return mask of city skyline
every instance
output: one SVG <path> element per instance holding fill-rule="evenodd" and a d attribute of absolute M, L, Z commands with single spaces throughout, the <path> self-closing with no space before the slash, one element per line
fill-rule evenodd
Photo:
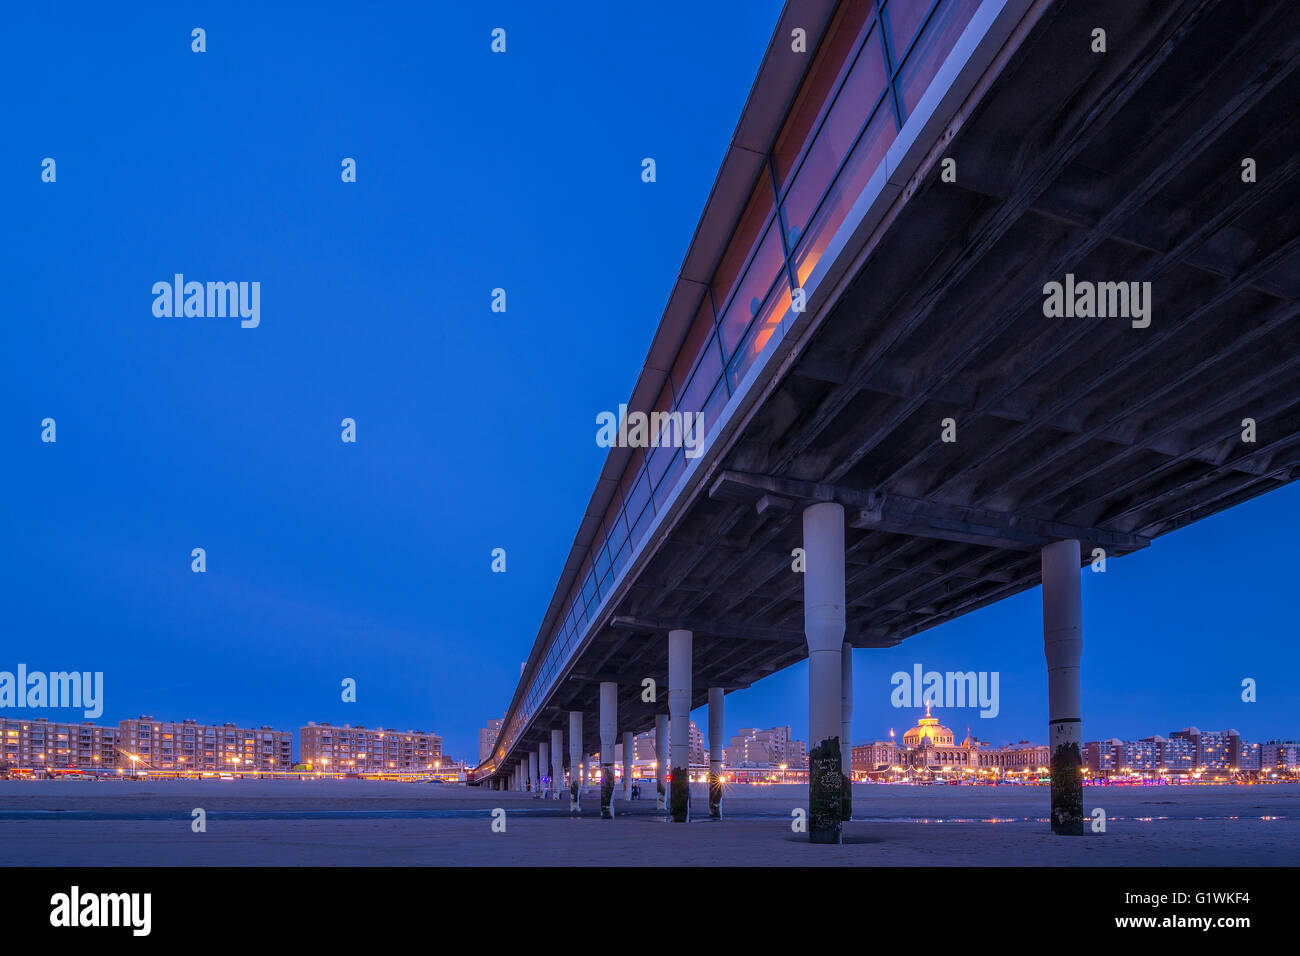
<path fill-rule="evenodd" d="M 625 401 L 782 5 L 773 1 L 747 17 L 680 4 L 709 49 L 682 37 L 671 14 L 647 23 L 630 11 L 607 14 L 621 45 L 570 59 L 571 28 L 521 4 L 510 8 L 511 54 L 492 62 L 479 44 L 454 44 L 418 68 L 420 84 L 464 90 L 435 121 L 412 99 L 411 66 L 385 61 L 385 28 L 362 21 L 345 32 L 372 68 L 344 76 L 330 57 L 305 56 L 281 78 L 279 36 L 300 35 L 303 50 L 339 48 L 339 27 L 267 10 L 257 31 L 238 10 L 211 13 L 207 59 L 193 57 L 168 19 L 126 11 L 114 47 L 86 44 L 77 68 L 57 70 L 13 115 L 26 140 L 60 156 L 58 183 L 40 183 L 25 154 L 7 157 L 14 220 L 45 225 L 18 243 L 0 287 L 25 321 L 11 325 L 12 351 L 27 358 L 5 381 L 6 517 L 15 546 L 0 556 L 11 605 L 2 665 L 105 672 L 105 715 L 125 719 L 142 711 L 277 726 L 306 711 L 332 723 L 436 726 L 450 752 L 472 760 L 482 721 L 505 710 L 606 452 L 593 439 L 596 414 Z M 1289 485 L 1180 530 L 1083 578 L 1084 738 L 1125 737 L 1190 720 L 1260 739 L 1300 709 L 1300 690 L 1272 676 L 1297 672 L 1287 529 L 1300 517 L 1300 487 Z M 889 725 L 889 675 L 914 665 L 1001 674 L 1000 716 L 969 720 L 977 737 L 1043 739 L 1047 709 L 1037 587 L 887 648 L 855 652 L 855 729 Z M 153 315 L 152 282 L 176 274 L 261 281 L 261 319 L 255 329 Z M 801 662 L 727 697 L 726 730 L 785 723 L 806 740 L 807 666 Z M 162 156 L 149 145 L 179 103 L 204 101 L 218 84 L 227 110 L 212 119 L 210 150 Z M 63 40 L 16 11 L 15 34 L 33 37 L 5 65 L 20 76 L 64 60 Z M 471 11 L 412 11 L 408 30 L 484 36 L 491 25 Z M 568 274 L 574 248 L 605 297 L 556 299 L 556 277 Z M 519 147 L 470 162 L 446 146 L 448 128 L 471 140 L 503 136 Z M 625 68 L 593 87 L 590 70 L 667 58 L 691 65 L 650 82 Z M 105 104 L 139 99 L 162 58 L 174 80 L 167 97 L 122 116 Z M 300 103 L 379 104 L 341 127 L 295 109 Z M 600 209 L 576 216 L 562 197 L 599 193 Z M 67 282 L 67 236 L 77 235 L 79 282 Z M 338 182 L 338 159 L 358 155 L 357 183 Z M 619 222 L 618 243 L 591 243 L 591 228 Z M 58 443 L 42 444 L 37 425 L 48 415 L 59 420 Z M 545 395 L 537 428 L 511 427 Z M 490 290 L 508 288 L 509 311 L 491 312 Z M 338 442 L 343 417 L 357 421 L 357 444 Z M 643 156 L 657 158 L 658 181 L 639 180 Z M 358 680 L 357 703 L 340 702 L 342 679 Z M 1242 678 L 1259 682 L 1257 703 L 1240 701 Z M 508 573 L 491 572 L 494 547 L 508 550 Z M 193 547 L 207 550 L 205 575 L 190 572 Z M 454 255 L 433 247 L 452 228 L 458 239 Z M 267 228 L 273 211 L 287 211 L 285 232 Z M 406 213 L 414 201 L 435 214 L 415 220 Z M 457 466 L 467 448 L 476 467 Z"/>
<path fill-rule="evenodd" d="M 317 728 L 417 735 L 434 738 L 439 742 L 440 758 L 472 768 L 480 761 L 488 727 L 500 728 L 500 718 L 493 718 L 479 732 L 479 749 L 472 753 L 461 754 L 440 748 L 445 736 L 437 731 L 413 726 L 402 727 L 392 724 L 337 723 L 312 720 L 292 725 L 297 729 L 284 729 L 284 725 L 236 720 L 205 721 L 189 717 L 165 716 L 159 719 L 150 713 L 140 713 L 115 721 L 105 718 L 88 719 L 76 716 L 74 708 L 0 708 L 0 724 L 25 721 L 113 730 L 146 721 L 178 726 L 187 724 L 210 728 L 238 728 L 287 734 L 291 739 L 296 762 L 302 762 L 302 736 L 304 731 Z M 1243 733 L 1233 725 L 1213 726 L 1203 721 L 1186 721 L 1166 731 L 1149 729 L 1128 735 L 1111 733 L 1083 735 L 1088 745 L 1116 740 L 1127 742 L 1171 735 L 1199 727 L 1212 732 L 1236 731 L 1242 740 L 1258 745 L 1273 742 L 1293 742 L 1300 738 L 1300 731 L 1293 726 L 1276 728 L 1255 733 Z M 977 733 L 980 724 L 968 723 L 960 729 L 983 745 L 999 747 L 1042 742 L 1032 735 L 1016 737 L 991 737 Z M 851 743 L 855 747 L 883 743 L 895 736 L 897 725 L 873 734 L 856 725 Z M 748 730 L 757 730 L 760 724 L 742 724 L 723 733 L 728 749 Z M 920 716 L 931 717 L 931 707 L 900 707 L 895 713 L 920 712 L 905 723 L 918 722 Z M 950 721 L 949 713 L 961 715 L 975 708 L 936 708 L 932 709 L 935 717 L 942 713 Z M 653 732 L 636 734 L 639 748 L 647 739 L 653 740 Z M 793 723 L 777 721 L 767 729 L 793 728 Z M 692 714 L 692 727 L 696 729 L 695 712 L 703 715 L 707 708 L 697 708 Z M 797 743 L 807 743 L 792 732 L 791 739 Z M 74 716 L 54 717 L 61 710 Z M 897 735 L 901 740 L 903 733 L 900 729 Z"/>
<path fill-rule="evenodd" d="M 1086 739 L 1134 739 L 1154 732 L 1147 725 L 1234 727 L 1250 739 L 1263 740 L 1262 733 L 1285 738 L 1300 735 L 1300 729 L 1286 726 L 1300 710 L 1300 694 L 1284 685 L 1274 687 L 1267 675 L 1286 670 L 1284 632 L 1271 635 L 1272 649 L 1283 651 L 1275 667 L 1260 653 L 1257 667 L 1221 677 L 1217 702 L 1197 692 L 1192 714 L 1181 701 L 1182 690 L 1165 682 L 1119 684 L 1126 676 L 1105 659 L 1090 667 L 1100 645 L 1108 651 L 1125 646 L 1133 630 L 1106 631 L 1094 623 L 1085 642 L 1083 691 L 1091 710 L 1082 730 Z M 863 730 L 924 709 L 890 707 L 890 675 L 922 661 L 927 670 L 967 669 L 974 656 L 961 650 L 972 634 L 987 634 L 1008 611 L 1027 636 L 1015 658 L 1019 667 L 981 668 L 1001 671 L 1002 713 L 995 719 L 980 719 L 978 707 L 944 711 L 969 716 L 972 732 L 981 739 L 1032 740 L 1046 735 L 1040 705 L 1015 701 L 1017 685 L 1040 697 L 1041 636 L 1031 630 L 1037 622 L 1040 589 L 1036 588 L 906 641 L 894 648 L 855 651 L 855 740 Z M 1226 577 L 1233 593 L 1250 594 L 1257 603 L 1250 606 L 1262 618 L 1271 613 L 1280 619 L 1287 604 L 1281 551 L 1272 555 L 1260 530 L 1261 547 L 1226 567 L 1203 559 L 1223 537 L 1219 526 L 1246 520 L 1260 528 L 1282 519 L 1291 502 L 1271 503 L 1286 497 L 1300 499 L 1300 489 L 1292 485 L 1175 533 L 1171 540 L 1192 539 L 1177 563 L 1197 584 Z M 727 694 L 726 734 L 730 736 L 741 727 L 788 724 L 806 740 L 806 713 L 789 703 L 804 691 L 806 662 L 771 676 L 751 689 Z M 1097 586 L 1151 558 L 1153 548 L 1114 563 L 1104 576 L 1083 572 L 1083 588 L 1089 604 L 1084 629 L 1097 614 L 1122 614 L 1125 596 L 1140 589 L 1145 575 L 1136 575 L 1114 596 Z M 266 708 L 265 701 L 232 710 L 215 703 L 203 707 L 191 691 L 185 695 L 184 713 L 206 722 L 236 721 L 279 726 L 300 707 Z M 459 759 L 473 760 L 478 755 L 478 733 L 486 718 L 472 711 L 436 725 L 446 748 Z M 387 721 L 413 727 L 434 726 L 432 719 L 396 720 L 380 703 L 370 707 L 362 697 L 356 703 L 317 708 L 331 714 L 320 721 L 373 725 Z M 105 712 L 98 722 L 164 710 L 156 704 L 115 707 L 112 665 L 105 674 Z M 1152 673 L 1166 681 L 1181 672 L 1186 682 L 1197 670 L 1190 655 L 1180 655 Z M 1212 630 L 1215 619 L 1239 621 L 1235 605 L 1225 602 L 1205 609 L 1199 627 Z M 67 722 L 81 722 L 77 708 L 47 708 L 35 715 Z M 1259 702 L 1242 703 L 1240 678 L 1252 677 L 1259 683 Z M 28 655 L 28 668 L 59 669 L 61 662 L 56 656 Z M 1227 643 L 1212 650 L 1213 671 L 1222 674 L 1222 660 L 1236 656 Z M 1095 693 L 1111 699 L 1116 715 L 1103 720 L 1095 716 L 1107 706 L 1094 700 Z M 19 661 L 0 661 L 0 668 L 12 669 Z M 0 716 L 16 716 L 13 708 L 2 708 Z M 702 717 L 702 706 L 691 713 Z M 297 727 L 296 716 L 286 722 Z"/>

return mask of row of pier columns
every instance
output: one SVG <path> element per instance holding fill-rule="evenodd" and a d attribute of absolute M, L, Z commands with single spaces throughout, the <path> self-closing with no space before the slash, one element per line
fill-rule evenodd
<path fill-rule="evenodd" d="M 851 727 L 853 707 L 852 648 L 846 641 L 845 539 L 844 507 L 837 503 L 822 502 L 803 510 L 805 634 L 809 652 L 809 761 L 808 832 L 811 843 L 842 843 L 842 824 L 852 818 L 852 768 Z M 1059 834 L 1083 834 L 1080 678 L 1081 649 L 1080 542 L 1072 539 L 1053 542 L 1042 548 L 1044 648 L 1048 671 L 1049 741 L 1051 749 L 1051 830 Z M 655 715 L 657 805 L 676 823 L 690 820 L 689 763 L 693 633 L 679 628 L 668 633 L 668 714 Z M 615 749 L 618 739 L 618 683 L 602 682 L 599 689 L 599 722 L 602 819 L 614 817 Z M 548 770 L 557 799 L 563 784 L 563 731 L 552 729 L 550 743 L 541 743 L 514 767 L 509 786 L 522 791 L 542 789 L 538 769 Z M 709 817 L 721 818 L 724 739 L 724 687 L 710 687 L 707 694 L 710 761 L 708 776 Z M 583 749 L 583 713 L 569 712 L 570 807 L 579 811 L 582 785 L 587 780 L 587 755 Z M 623 800 L 630 799 L 635 744 L 632 732 L 623 731 Z"/>

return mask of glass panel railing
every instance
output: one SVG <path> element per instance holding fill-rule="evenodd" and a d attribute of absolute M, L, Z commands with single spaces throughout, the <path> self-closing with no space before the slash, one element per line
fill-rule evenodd
<path fill-rule="evenodd" d="M 883 9 L 882 16 L 885 28 L 885 33 L 893 61 L 896 66 L 901 62 L 921 27 L 936 5 L 943 6 L 943 0 L 937 4 L 932 0 L 890 0 Z"/>
<path fill-rule="evenodd" d="M 784 264 L 784 254 L 778 229 L 773 224 L 765 234 L 730 304 L 724 311 L 719 323 L 719 334 L 725 356 L 729 359 L 760 309 L 773 280 Z"/>
<path fill-rule="evenodd" d="M 842 4 L 836 20 L 818 50 L 814 61 L 772 150 L 772 161 L 780 193 L 784 195 L 800 159 L 817 130 L 827 105 L 832 102 L 848 63 L 853 62 L 853 54 L 862 41 L 864 30 L 871 26 L 874 19 L 874 5 L 868 2 Z"/>
<path fill-rule="evenodd" d="M 872 29 L 832 107 L 803 159 L 781 204 L 787 231 L 788 244 L 793 247 L 800 241 L 820 202 L 855 145 L 866 123 L 879 109 L 887 94 L 887 77 L 879 27 Z"/>
<path fill-rule="evenodd" d="M 729 302 L 736 293 L 736 287 L 761 237 L 768 228 L 773 216 L 775 201 L 768 178 L 760 175 L 745 209 L 729 241 L 710 283 L 713 303 L 721 311 L 725 311 Z"/>
<path fill-rule="evenodd" d="M 793 259 L 799 286 L 805 287 L 809 277 L 863 190 L 877 170 L 897 132 L 893 111 L 882 102 L 838 174 L 831 188 L 822 199 L 812 223 L 800 237 Z"/>
<path fill-rule="evenodd" d="M 737 390 L 746 373 L 762 352 L 789 309 L 792 301 L 791 292 L 783 274 L 769 294 L 763 307 L 752 323 L 727 369 L 728 380 L 733 392 Z"/>
<path fill-rule="evenodd" d="M 702 352 L 699 363 L 679 399 L 678 408 L 684 411 L 701 411 L 722 373 L 722 361 L 716 336 L 710 336 Z"/>
<path fill-rule="evenodd" d="M 905 115 L 909 116 L 980 5 L 980 0 L 945 0 L 937 8 L 926 23 L 921 34 L 902 63 L 897 80 Z"/>

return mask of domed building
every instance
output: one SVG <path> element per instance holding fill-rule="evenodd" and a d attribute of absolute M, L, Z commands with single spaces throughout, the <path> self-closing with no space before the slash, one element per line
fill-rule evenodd
<path fill-rule="evenodd" d="M 927 704 L 925 716 L 919 719 L 916 725 L 905 732 L 901 743 L 895 741 L 892 729 L 889 741 L 852 746 L 852 765 L 856 779 L 910 779 L 924 782 L 932 780 L 974 779 L 975 775 L 992 773 L 996 776 L 1048 766 L 1048 747 L 1023 741 L 992 749 L 972 735 L 968 727 L 964 740 L 957 744 L 953 731 L 931 715 Z"/>
<path fill-rule="evenodd" d="M 928 740 L 928 747 L 953 747 L 955 739 L 953 731 L 949 728 L 940 724 L 938 720 L 930 715 L 930 707 L 927 703 L 925 716 L 920 718 L 917 725 L 904 733 L 904 746 L 911 748 L 917 748 L 922 747 L 922 740 Z"/>
<path fill-rule="evenodd" d="M 970 737 L 960 745 L 955 744 L 954 732 L 931 715 L 928 704 L 925 716 L 919 719 L 917 725 L 906 731 L 901 744 L 896 744 L 891 730 L 891 741 L 854 748 L 854 769 L 868 777 L 880 777 L 899 774 L 930 776 L 936 773 L 961 772 L 975 765 L 974 755 L 978 754 L 979 744 Z"/>

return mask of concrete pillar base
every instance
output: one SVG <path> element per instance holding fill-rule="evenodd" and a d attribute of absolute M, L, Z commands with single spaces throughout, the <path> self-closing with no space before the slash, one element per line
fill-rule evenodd
<path fill-rule="evenodd" d="M 635 746 L 634 735 L 630 732 L 624 732 L 622 744 L 623 754 L 623 774 L 622 797 L 625 801 L 630 801 L 632 797 L 632 778 Z"/>
<path fill-rule="evenodd" d="M 670 787 L 670 819 L 674 822 L 684 823 L 689 822 L 689 773 L 686 767 L 674 767 L 671 772 Z"/>
<path fill-rule="evenodd" d="M 580 813 L 580 794 L 585 775 L 585 757 L 582 751 L 583 727 L 583 714 L 579 711 L 569 711 L 569 742 L 570 764 L 569 776 L 570 786 L 570 813 Z"/>
<path fill-rule="evenodd" d="M 709 791 L 709 814 L 711 819 L 721 819 L 722 791 L 722 774 L 724 750 L 724 692 L 722 688 L 712 687 L 708 689 L 708 727 L 710 750 L 710 767 L 708 779 Z"/>
<path fill-rule="evenodd" d="M 602 774 L 601 779 L 601 819 L 614 819 L 613 800 L 613 792 L 615 784 L 615 746 L 617 738 L 617 703 L 618 685 L 614 682 L 600 682 L 600 711 L 599 715 L 601 747 L 600 757 Z"/>
<path fill-rule="evenodd" d="M 1077 742 L 1071 741 L 1054 746 L 1050 760 L 1051 798 L 1051 832 L 1058 835 L 1084 835 L 1084 818 L 1081 751 Z M 1076 735 L 1078 725 L 1077 721 L 1074 725 Z"/>
<path fill-rule="evenodd" d="M 1084 813 L 1082 780 L 1080 671 L 1082 642 L 1080 569 L 1081 565 L 1081 546 L 1078 540 L 1068 539 L 1054 542 L 1043 548 L 1041 557 L 1044 634 L 1044 649 L 1048 672 L 1049 731 L 1051 786 L 1051 832 L 1060 835 L 1084 835 Z"/>
<path fill-rule="evenodd" d="M 809 841 L 818 844 L 842 844 L 842 824 L 841 820 L 844 776 L 841 767 L 840 747 L 838 738 L 828 738 L 821 741 L 809 754 L 810 785 L 809 790 Z"/>
<path fill-rule="evenodd" d="M 841 844 L 846 775 L 842 750 L 846 719 L 851 713 L 851 694 L 846 702 L 843 669 L 845 627 L 845 518 L 842 504 L 823 502 L 807 507 L 803 513 L 803 538 L 806 561 L 804 577 L 805 631 L 809 649 L 809 841 L 817 844 Z"/>
<path fill-rule="evenodd" d="M 841 817 L 842 823 L 852 820 L 852 759 L 851 728 L 853 705 L 853 695 L 852 646 L 846 641 L 842 646 L 841 671 L 841 719 L 842 725 L 840 738 L 842 771 L 844 775 Z"/>
<path fill-rule="evenodd" d="M 550 782 L 548 778 L 550 774 L 550 753 L 549 742 L 539 743 L 538 754 L 538 777 L 537 789 L 542 799 L 547 799 L 550 791 Z"/>
<path fill-rule="evenodd" d="M 687 822 L 689 817 L 690 712 L 692 673 L 693 636 L 690 630 L 678 629 L 669 632 L 669 688 L 671 775 L 669 798 L 669 815 L 672 822 Z"/>
<path fill-rule="evenodd" d="M 601 819 L 614 819 L 613 795 L 614 787 L 614 763 L 602 763 L 601 798 Z"/>
<path fill-rule="evenodd" d="M 669 720 L 668 715 L 656 715 L 655 721 L 657 810 L 666 810 L 668 768 L 671 760 L 668 747 L 669 731 Z"/>

